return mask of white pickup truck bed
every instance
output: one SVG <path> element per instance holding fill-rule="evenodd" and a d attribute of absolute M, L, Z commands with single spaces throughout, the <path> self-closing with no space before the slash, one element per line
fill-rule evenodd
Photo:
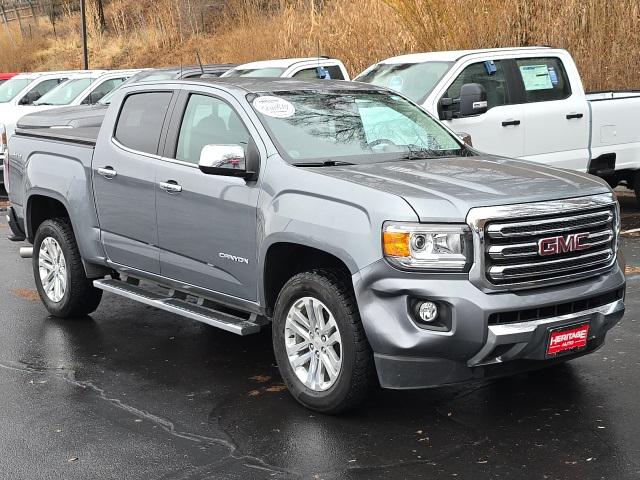
<path fill-rule="evenodd" d="M 626 91 L 624 92 L 603 92 L 587 93 L 586 97 L 589 105 L 591 121 L 591 135 L 590 142 L 591 158 L 596 158 L 609 153 L 615 153 L 615 170 L 631 169 L 635 170 L 640 168 L 640 128 L 638 128 L 638 119 L 640 115 L 640 91 Z"/>

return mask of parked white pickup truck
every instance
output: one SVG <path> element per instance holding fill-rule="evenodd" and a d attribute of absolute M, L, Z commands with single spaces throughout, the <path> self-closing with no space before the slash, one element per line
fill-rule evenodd
<path fill-rule="evenodd" d="M 293 78 L 301 80 L 323 79 L 344 80 L 350 80 L 348 72 L 343 63 L 337 59 L 326 57 L 311 57 L 309 58 L 293 58 L 270 60 L 253 62 L 240 65 L 224 73 L 221 77 L 260 77 Z"/>
<path fill-rule="evenodd" d="M 585 94 L 579 73 L 570 54 L 564 50 L 545 47 L 499 49 L 421 53 L 399 56 L 379 62 L 361 73 L 355 80 L 388 87 L 400 92 L 442 120 L 454 131 L 470 134 L 474 146 L 482 151 L 505 156 L 522 158 L 554 166 L 592 173 L 607 179 L 613 187 L 622 183 L 635 190 L 640 199 L 640 133 L 636 122 L 640 114 L 640 92 L 604 92 Z"/>

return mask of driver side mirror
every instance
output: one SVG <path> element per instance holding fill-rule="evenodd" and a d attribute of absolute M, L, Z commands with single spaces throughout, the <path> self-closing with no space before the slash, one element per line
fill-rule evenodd
<path fill-rule="evenodd" d="M 243 178 L 248 181 L 257 180 L 258 172 L 259 155 L 256 148 L 251 148 L 253 142 L 250 142 L 247 154 L 245 154 L 245 148 L 240 145 L 218 144 L 205 145 L 201 152 L 199 163 L 199 168 L 204 174 L 237 177 Z"/>
<path fill-rule="evenodd" d="M 460 116 L 463 117 L 479 115 L 487 112 L 488 106 L 486 89 L 481 84 L 475 83 L 463 84 L 460 91 Z"/>

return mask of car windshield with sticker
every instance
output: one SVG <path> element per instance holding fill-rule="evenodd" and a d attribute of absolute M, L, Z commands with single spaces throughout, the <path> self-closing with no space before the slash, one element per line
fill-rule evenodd
<path fill-rule="evenodd" d="M 259 115 L 283 158 L 293 164 L 316 163 L 347 163 L 362 164 L 393 160 L 470 155 L 469 151 L 459 140 L 424 111 L 399 95 L 382 91 L 331 91 L 287 91 L 248 95 L 247 99 L 255 111 Z"/>

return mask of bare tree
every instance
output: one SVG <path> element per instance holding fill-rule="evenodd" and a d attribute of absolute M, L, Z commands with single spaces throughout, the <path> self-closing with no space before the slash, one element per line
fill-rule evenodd
<path fill-rule="evenodd" d="M 104 11 L 103 0 L 95 0 L 95 7 L 96 25 L 100 32 L 106 32 L 107 26 Z"/>

